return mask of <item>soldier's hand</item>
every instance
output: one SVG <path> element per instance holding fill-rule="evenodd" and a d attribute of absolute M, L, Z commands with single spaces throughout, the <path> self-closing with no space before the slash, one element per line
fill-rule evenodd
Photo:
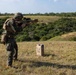
<path fill-rule="evenodd" d="M 23 29 L 26 25 L 27 24 L 22 24 L 21 26 Z"/>

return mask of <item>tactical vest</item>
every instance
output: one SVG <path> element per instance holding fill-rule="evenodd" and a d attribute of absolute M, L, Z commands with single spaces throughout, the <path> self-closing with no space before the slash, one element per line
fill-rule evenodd
<path fill-rule="evenodd" d="M 3 28 L 6 32 L 11 33 L 11 34 L 16 32 L 15 27 L 16 26 L 15 23 L 14 19 L 7 19 L 3 25 Z"/>
<path fill-rule="evenodd" d="M 22 31 L 22 29 L 21 24 L 23 23 L 17 24 L 14 19 L 7 19 L 4 24 L 3 27 L 3 29 L 9 33 L 12 33 L 10 34 L 17 32 L 17 33 L 21 31 Z"/>

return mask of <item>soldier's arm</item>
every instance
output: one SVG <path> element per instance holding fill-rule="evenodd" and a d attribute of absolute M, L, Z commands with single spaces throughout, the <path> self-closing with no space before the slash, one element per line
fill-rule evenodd
<path fill-rule="evenodd" d="M 24 23 L 21 25 L 22 29 L 26 27 L 28 25 Z"/>
<path fill-rule="evenodd" d="M 10 24 L 10 26 L 14 33 L 16 32 L 15 27 L 14 29 L 13 25 Z"/>
<path fill-rule="evenodd" d="M 6 30 L 7 28 L 7 22 L 10 20 L 8 19 L 4 22 L 3 27 L 3 29 Z"/>
<path fill-rule="evenodd" d="M 6 26 L 4 22 L 3 27 L 3 29 L 6 30 Z"/>

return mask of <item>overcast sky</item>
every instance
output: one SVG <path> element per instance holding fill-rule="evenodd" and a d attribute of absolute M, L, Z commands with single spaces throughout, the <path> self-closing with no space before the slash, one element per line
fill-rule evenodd
<path fill-rule="evenodd" d="M 76 0 L 0 0 L 0 12 L 3 13 L 7 13 L 5 12 L 10 13 L 14 13 L 18 12 L 25 13 L 44 13 L 48 12 L 46 13 L 53 12 L 57 13 L 60 12 L 76 12 Z"/>

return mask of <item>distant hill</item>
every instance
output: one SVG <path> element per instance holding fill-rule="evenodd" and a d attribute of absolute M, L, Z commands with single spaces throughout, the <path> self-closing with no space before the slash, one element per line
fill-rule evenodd
<path fill-rule="evenodd" d="M 49 40 L 54 41 L 76 41 L 76 32 L 70 32 L 72 33 L 62 34 L 64 35 L 54 37 Z"/>

